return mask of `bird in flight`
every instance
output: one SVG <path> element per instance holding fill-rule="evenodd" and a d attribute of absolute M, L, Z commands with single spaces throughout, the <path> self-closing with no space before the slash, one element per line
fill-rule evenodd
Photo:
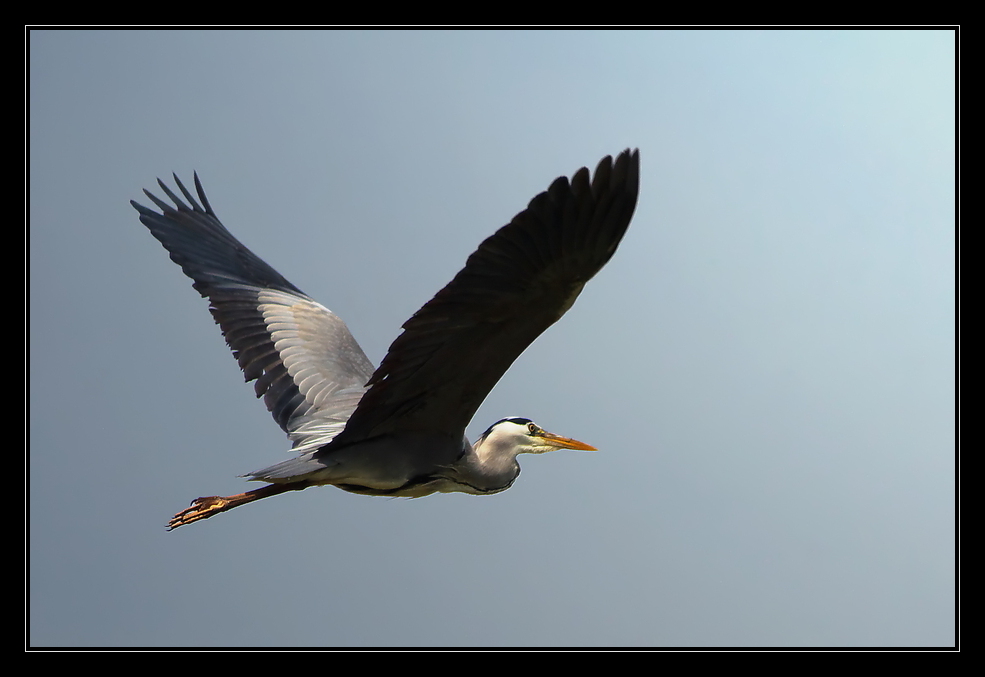
<path fill-rule="evenodd" d="M 144 190 L 160 213 L 132 201 L 139 217 L 210 304 L 209 309 L 245 375 L 293 444 L 294 457 L 244 476 L 267 485 L 236 495 L 201 497 L 169 520 L 170 530 L 266 497 L 319 485 L 332 485 L 349 492 L 390 497 L 421 497 L 437 492 L 492 494 L 507 490 L 521 472 L 516 455 L 564 449 L 595 451 L 589 444 L 548 432 L 527 418 L 509 417 L 495 422 L 471 445 L 464 432 L 481 402 L 526 347 L 570 308 L 586 283 L 610 260 L 634 214 L 639 189 L 639 151 L 627 151 L 601 159 L 592 177 L 586 167 L 556 180 L 508 223 L 481 243 L 454 278 L 407 321 L 378 368 L 373 366 L 340 318 L 296 287 L 238 241 L 217 218 L 195 173 L 196 199 L 175 175 L 183 200 L 159 179 L 158 183 L 173 205 Z"/>

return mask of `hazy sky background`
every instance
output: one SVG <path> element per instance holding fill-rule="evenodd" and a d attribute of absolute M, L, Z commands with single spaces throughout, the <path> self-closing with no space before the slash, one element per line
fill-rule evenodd
<path fill-rule="evenodd" d="M 954 642 L 954 119 L 954 35 L 949 32 L 553 32 L 39 31 L 30 33 L 30 640 L 33 645 L 380 646 L 588 645 L 719 646 L 947 646 Z M 417 500 L 371 498 L 324 487 L 272 498 L 168 534 L 164 523 L 195 497 L 254 489 L 236 476 L 284 459 L 289 444 L 243 379 L 199 295 L 127 204 L 161 178 L 199 172 L 215 211 L 230 230 L 284 276 L 342 316 L 377 364 L 404 321 L 458 271 L 474 248 L 556 178 L 628 147 L 641 148 L 642 186 L 636 216 L 618 252 L 565 317 L 527 350 L 489 396 L 468 432 L 473 437 L 503 415 L 522 415 L 602 449 L 520 457 L 523 473 L 511 490 L 495 496 L 439 495 Z"/>

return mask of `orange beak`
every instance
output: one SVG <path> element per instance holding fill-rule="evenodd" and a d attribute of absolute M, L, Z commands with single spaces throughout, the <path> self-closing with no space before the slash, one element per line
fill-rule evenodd
<path fill-rule="evenodd" d="M 595 447 L 579 441 L 544 431 L 541 431 L 538 435 L 547 443 L 560 449 L 566 449 L 586 451 L 598 451 Z"/>

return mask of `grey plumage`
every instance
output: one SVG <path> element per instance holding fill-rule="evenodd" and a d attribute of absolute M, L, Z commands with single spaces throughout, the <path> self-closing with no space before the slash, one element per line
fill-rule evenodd
<path fill-rule="evenodd" d="M 508 488 L 519 472 L 516 454 L 559 448 L 591 449 L 588 445 L 547 433 L 526 419 L 503 419 L 470 446 L 463 431 L 485 397 L 517 357 L 539 335 L 569 309 L 583 287 L 613 255 L 634 213 L 639 187 L 639 153 L 626 150 L 614 161 L 604 157 L 591 178 L 584 167 L 570 178 L 562 177 L 475 250 L 456 277 L 410 318 L 375 371 L 342 319 L 301 291 L 235 239 L 218 220 L 195 174 L 196 199 L 174 175 L 182 200 L 161 181 L 157 182 L 174 206 L 145 191 L 160 213 L 131 201 L 141 219 L 210 304 L 210 310 L 245 375 L 294 446 L 297 457 L 248 475 L 273 485 L 237 496 L 201 498 L 171 521 L 173 528 L 269 495 L 326 483 L 351 491 L 381 495 L 417 496 L 440 491 L 491 493 Z"/>

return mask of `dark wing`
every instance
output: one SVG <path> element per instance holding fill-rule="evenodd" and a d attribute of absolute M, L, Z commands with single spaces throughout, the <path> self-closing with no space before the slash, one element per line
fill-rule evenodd
<path fill-rule="evenodd" d="M 201 205 L 175 176 L 174 180 L 190 207 L 159 180 L 160 189 L 174 202 L 174 207 L 145 190 L 162 214 L 131 201 L 141 221 L 170 253 L 170 257 L 194 282 L 193 287 L 210 300 L 210 310 L 248 381 L 256 380 L 255 390 L 279 424 L 302 451 L 325 444 L 340 431 L 363 394 L 373 367 L 340 318 L 306 295 L 234 238 L 215 216 L 196 173 L 195 186 Z"/>
<path fill-rule="evenodd" d="M 459 437 L 488 393 L 527 346 L 569 309 L 587 281 L 612 257 L 633 215 L 639 191 L 639 152 L 626 150 L 613 162 L 611 157 L 603 158 L 590 181 L 588 169 L 579 169 L 569 182 L 565 176 L 555 180 L 548 190 L 534 198 L 526 209 L 482 243 L 455 278 L 403 325 L 404 332 L 393 342 L 385 358 L 368 383 L 371 387 L 336 440 L 336 445 L 392 432 L 427 432 Z"/>

